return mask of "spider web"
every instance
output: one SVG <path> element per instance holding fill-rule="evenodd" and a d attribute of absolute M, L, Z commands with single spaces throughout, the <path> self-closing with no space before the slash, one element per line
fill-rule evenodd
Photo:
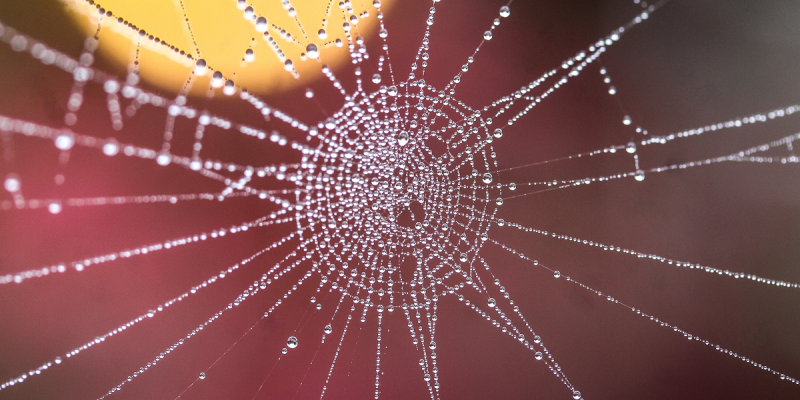
<path fill-rule="evenodd" d="M 514 342 L 541 374 L 557 383 L 563 396 L 582 399 L 580 381 L 570 378 L 579 365 L 564 364 L 512 293 L 498 263 L 543 272 L 565 289 L 584 294 L 667 333 L 747 365 L 797 385 L 797 379 L 759 361 L 758 354 L 740 354 L 705 332 L 698 332 L 603 289 L 603 282 L 576 277 L 563 265 L 539 260 L 514 236 L 543 237 L 641 260 L 658 268 L 679 268 L 720 280 L 747 280 L 741 284 L 795 292 L 798 282 L 599 241 L 556 229 L 540 229 L 502 212 L 543 192 L 578 191 L 604 184 L 646 185 L 661 174 L 678 171 L 684 174 L 719 164 L 769 165 L 776 169 L 793 168 L 800 160 L 792 152 L 797 133 L 778 135 L 768 128 L 745 145 L 724 139 L 742 130 L 792 121 L 800 106 L 792 104 L 710 122 L 672 133 L 649 132 L 624 110 L 612 66 L 605 66 L 604 57 L 661 12 L 662 3 L 633 2 L 633 17 L 512 92 L 474 107 L 458 99 L 461 80 L 466 80 L 485 49 L 503 38 L 503 27 L 514 17 L 512 4 L 501 6 L 475 35 L 477 44 L 453 76 L 434 87 L 434 22 L 443 3 L 433 3 L 425 19 L 424 35 L 408 70 L 392 63 L 387 38 L 396 33 L 384 27 L 379 1 L 360 14 L 344 2 L 340 8 L 353 70 L 337 72 L 319 63 L 329 87 L 302 93 L 318 104 L 338 95 L 314 122 L 282 108 L 294 105 L 269 102 L 246 91 L 207 62 L 148 34 L 98 4 L 88 17 L 99 24 L 96 36 L 85 41 L 81 53 L 74 58 L 4 24 L 1 38 L 12 51 L 23 53 L 68 77 L 72 81 L 62 125 L 0 115 L 7 172 L 3 185 L 10 198 L 0 203 L 4 213 L 80 213 L 92 208 L 160 205 L 178 207 L 207 201 L 206 213 L 225 207 L 245 208 L 258 217 L 134 245 L 106 246 L 99 252 L 0 275 L 2 289 L 35 284 L 40 280 L 78 279 L 113 265 L 180 251 L 176 266 L 191 249 L 219 242 L 233 248 L 231 237 L 249 237 L 246 247 L 229 251 L 235 260 L 194 282 L 191 287 L 117 322 L 74 347 L 3 381 L 0 391 L 13 391 L 116 342 L 133 342 L 134 329 L 175 315 L 170 312 L 212 292 L 213 312 L 203 315 L 186 312 L 180 317 L 200 322 L 179 334 L 170 328 L 158 331 L 170 339 L 158 351 L 141 354 L 127 376 L 108 377 L 108 392 L 96 394 L 99 399 L 124 395 L 129 387 L 154 376 L 164 363 L 181 364 L 194 378 L 173 383 L 167 396 L 188 397 L 214 384 L 221 363 L 268 327 L 281 326 L 266 336 L 271 343 L 252 398 L 268 396 L 284 370 L 300 378 L 283 397 L 339 397 L 335 382 L 376 368 L 364 378 L 376 398 L 387 393 L 382 384 L 388 357 L 411 357 L 414 371 L 403 375 L 421 385 L 432 400 L 446 395 L 437 352 L 448 341 L 437 340 L 437 324 L 448 317 L 439 307 L 458 305 L 496 330 L 494 339 Z M 523 132 L 514 130 L 552 97 L 592 74 L 624 114 L 618 124 L 632 139 L 544 161 L 527 160 L 505 168 L 495 146 Z M 147 168 L 146 180 L 177 182 L 183 193 L 100 196 L 37 197 L 28 195 L 24 145 L 53 141 L 61 171 L 87 153 L 137 161 L 124 168 Z M 201 75 L 212 74 L 209 91 L 239 99 L 219 107 L 181 94 L 171 99 L 141 85 L 134 65 L 123 79 L 94 66 L 96 49 L 105 29 L 121 30 L 193 68 L 185 90 Z M 316 61 L 315 49 L 305 44 L 304 60 L 286 59 L 280 47 L 296 45 L 297 38 L 259 26 L 258 7 L 232 1 L 219 7 L 238 7 L 286 67 L 287 79 L 298 75 L 295 63 Z M 516 179 L 531 168 L 609 158 L 616 160 L 569 178 L 557 173 L 540 180 Z M 685 152 L 692 158 L 665 164 L 647 163 L 663 146 L 710 137 L 711 148 Z M 120 135 L 90 135 L 79 122 L 103 116 L 81 112 L 93 93 L 105 103 L 105 122 Z M 194 361 L 171 361 L 213 329 L 227 331 L 211 353 Z M 376 17 L 382 25 L 374 46 L 357 34 L 357 22 Z M 128 124 L 147 122 L 159 115 L 157 134 L 146 137 L 124 136 Z M 376 349 L 368 357 L 352 349 L 363 346 Z M 57 173 L 56 183 L 61 186 L 67 174 Z M 394 350 L 402 339 L 408 347 Z M 259 117 L 243 116 L 242 108 Z"/>

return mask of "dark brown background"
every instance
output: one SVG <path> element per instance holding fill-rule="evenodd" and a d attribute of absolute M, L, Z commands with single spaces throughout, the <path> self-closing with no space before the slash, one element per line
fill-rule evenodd
<path fill-rule="evenodd" d="M 629 179 L 508 200 L 499 215 L 526 225 L 721 268 L 798 282 L 800 216 L 797 166 L 725 164 L 649 176 L 641 183 Z M 800 90 L 796 67 L 800 61 L 800 5 L 792 1 L 672 1 L 603 56 L 626 112 L 653 134 L 661 134 L 797 103 Z M 739 399 L 800 397 L 800 388 L 650 323 L 488 245 L 483 253 L 577 388 L 589 399 Z M 0 378 L 4 381 L 69 350 L 175 296 L 290 231 L 270 228 L 44 279 L 0 287 Z M 718 277 L 498 227 L 494 237 L 551 267 L 700 336 L 796 377 L 800 376 L 800 292 Z M 0 212 L 0 273 L 5 274 L 181 236 L 257 218 L 272 208 L 254 199 L 230 199 L 220 204 L 207 202 L 69 209 L 55 216 L 42 211 Z M 629 1 L 568 1 L 517 2 L 460 85 L 458 98 L 478 107 L 516 89 L 632 18 L 638 8 Z M 261 259 L 205 292 L 19 386 L 0 392 L 2 399 L 97 398 L 229 302 L 278 258 L 279 252 Z M 489 399 L 570 398 L 570 394 L 531 354 L 450 297 L 440 304 L 437 339 L 443 399 Z M 509 167 L 628 142 L 633 132 L 593 66 L 515 125 L 497 144 L 500 166 Z M 60 169 L 53 143 L 15 137 L 16 162 L 1 167 L 21 174 L 26 196 L 34 198 L 192 192 L 221 189 L 180 169 L 118 156 L 112 159 L 82 148 L 73 149 L 61 188 L 51 182 Z M 251 399 L 309 305 L 307 287 L 235 346 L 184 398 Z M 277 296 L 274 291 L 246 301 L 117 394 L 113 398 L 174 398 L 256 321 Z M 71 77 L 0 45 L 0 113 L 61 127 Z M 459 69 L 502 4 L 496 1 L 446 1 L 438 4 L 432 34 L 429 82 L 440 88 Z M 327 297 L 323 309 L 299 332 L 300 346 L 279 363 L 258 398 L 318 398 L 336 344 L 330 338 L 311 362 L 335 301 Z M 640 151 L 643 165 L 647 168 L 726 154 L 797 132 L 797 116 Z M 366 323 L 352 324 L 326 396 L 331 399 L 372 398 L 375 355 L 375 314 Z M 385 320 L 381 387 L 384 399 L 427 397 L 404 319 L 397 312 Z M 0 3 L 0 20 L 69 54 L 78 55 L 82 41 L 53 1 L 7 0 Z M 403 2 L 387 16 L 393 64 L 398 75 L 405 74 L 422 35 L 428 2 Z M 632 159 L 620 155 L 593 160 L 559 163 L 503 175 L 503 182 L 586 177 L 632 170 Z M 267 145 L 218 132 L 207 134 L 204 156 L 259 165 L 292 158 Z M 118 136 L 121 141 L 156 147 L 160 144 L 163 111 L 141 111 Z M 91 87 L 75 130 L 102 137 L 111 135 L 101 88 Z M 297 92 L 268 99 L 309 123 L 324 116 Z M 239 101 L 217 100 L 192 103 L 256 125 L 260 119 Z M 328 113 L 339 107 L 341 99 L 322 81 L 314 88 Z M 191 124 L 177 127 L 176 153 L 188 154 Z M 100 68 L 120 73 L 100 59 Z M 341 314 L 333 327 L 340 332 Z"/>

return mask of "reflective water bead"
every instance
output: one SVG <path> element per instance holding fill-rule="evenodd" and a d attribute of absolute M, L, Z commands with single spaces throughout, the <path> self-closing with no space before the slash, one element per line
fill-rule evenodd
<path fill-rule="evenodd" d="M 331 324 L 329 324 L 324 327 L 324 331 L 327 335 L 328 334 L 332 333 L 332 328 Z"/>
<path fill-rule="evenodd" d="M 626 151 L 631 154 L 635 153 L 636 151 L 636 144 L 633 142 L 629 142 L 626 146 Z"/>
<path fill-rule="evenodd" d="M 381 79 L 381 75 L 377 73 L 375 73 L 372 78 L 372 82 L 376 84 L 380 83 L 382 78 Z"/>
<path fill-rule="evenodd" d="M 498 206 L 503 204 L 504 200 L 500 197 L 498 197 L 495 202 Z"/>
<path fill-rule="evenodd" d="M 615 95 L 616 93 L 617 92 L 615 87 L 614 86 L 610 86 L 608 90 L 608 93 L 611 95 Z"/>
<path fill-rule="evenodd" d="M 319 57 L 319 51 L 316 45 L 314 44 L 308 44 L 306 48 L 306 54 L 309 58 L 314 59 L 320 58 Z"/>
<path fill-rule="evenodd" d="M 499 13 L 501 17 L 507 18 L 510 14 L 510 10 L 508 6 L 502 6 Z"/>
<path fill-rule="evenodd" d="M 62 204 L 58 201 L 52 201 L 48 206 L 48 211 L 52 214 L 56 214 L 60 213 L 62 209 Z"/>
<path fill-rule="evenodd" d="M 464 253 L 461 253 L 459 257 L 460 261 L 465 262 L 468 260 L 468 255 Z"/>
<path fill-rule="evenodd" d="M 252 49 L 247 49 L 245 53 L 245 60 L 248 62 L 253 62 L 255 59 L 254 50 Z"/>
<path fill-rule="evenodd" d="M 227 80 L 225 83 L 223 90 L 223 93 L 228 96 L 232 96 L 236 92 L 236 88 L 234 82 L 231 80 Z"/>
<path fill-rule="evenodd" d="M 482 177 L 482 181 L 486 184 L 490 184 L 492 182 L 493 178 L 491 174 L 487 172 L 488 173 L 484 173 Z"/>
<path fill-rule="evenodd" d="M 536 352 L 534 356 L 536 360 L 542 360 L 543 358 L 543 354 L 540 352 Z"/>
<path fill-rule="evenodd" d="M 494 137 L 496 138 L 500 138 L 503 136 L 503 132 L 502 129 L 498 128 L 496 128 L 493 133 Z"/>
<path fill-rule="evenodd" d="M 13 193 L 17 193 L 21 187 L 21 183 L 19 177 L 15 174 L 9 174 L 6 178 L 4 182 L 4 187 L 8 192 Z"/>
<path fill-rule="evenodd" d="M 69 133 L 62 133 L 55 137 L 54 143 L 56 147 L 61 150 L 64 151 L 68 150 L 72 148 L 75 142 L 74 136 Z"/>
<path fill-rule="evenodd" d="M 492 38 L 492 32 L 490 31 L 485 31 L 483 36 L 485 40 L 491 40 Z"/>
<path fill-rule="evenodd" d="M 287 354 L 288 352 L 287 348 L 283 347 L 285 348 L 282 348 L 281 353 L 283 354 Z"/>
<path fill-rule="evenodd" d="M 400 146 L 403 146 L 407 144 L 409 140 L 409 136 L 407 132 L 403 131 L 402 131 L 398 134 L 397 139 L 397 141 Z"/>
<path fill-rule="evenodd" d="M 581 399 L 582 394 L 578 391 L 574 391 L 573 394 L 573 399 L 577 400 Z"/>
<path fill-rule="evenodd" d="M 206 374 L 204 372 L 200 372 L 202 373 L 199 373 L 199 379 L 204 380 L 206 378 Z"/>
<path fill-rule="evenodd" d="M 172 159 L 171 158 L 170 154 L 167 152 L 162 151 L 156 158 L 156 162 L 160 165 L 162 166 L 166 166 L 170 164 Z"/>
<path fill-rule="evenodd" d="M 318 32 L 318 37 L 323 40 L 327 38 L 327 33 L 325 29 L 319 29 Z"/>
<path fill-rule="evenodd" d="M 632 121 L 630 116 L 626 115 L 623 119 L 623 124 L 626 125 L 630 125 Z"/>
<path fill-rule="evenodd" d="M 429 344 L 429 349 L 434 350 L 437 348 L 437 345 L 435 341 L 431 341 Z"/>
<path fill-rule="evenodd" d="M 554 270 L 553 275 L 555 278 L 560 278 L 561 274 L 560 271 L 555 271 Z"/>
<path fill-rule="evenodd" d="M 206 74 L 207 72 L 207 62 L 203 59 L 202 58 L 197 60 L 195 66 L 194 70 L 194 74 L 198 76 L 202 76 Z"/>
<path fill-rule="evenodd" d="M 297 347 L 298 345 L 298 339 L 294 336 L 290 336 L 287 340 L 287 347 L 293 349 Z"/>
<path fill-rule="evenodd" d="M 496 300 L 493 298 L 489 298 L 487 302 L 487 304 L 490 308 L 494 308 L 496 305 Z"/>
<path fill-rule="evenodd" d="M 508 186 L 510 190 L 515 191 L 517 187 L 517 185 L 513 182 L 508 185 Z"/>
<path fill-rule="evenodd" d="M 643 181 L 645 178 L 645 174 L 643 170 L 637 170 L 634 176 L 637 181 Z"/>
<path fill-rule="evenodd" d="M 265 17 L 262 16 L 257 18 L 255 26 L 257 31 L 262 33 L 267 31 L 268 27 L 267 20 Z"/>
<path fill-rule="evenodd" d="M 119 151 L 119 146 L 116 140 L 114 139 L 109 139 L 103 146 L 102 150 L 104 154 L 108 156 L 112 156 L 116 155 Z"/>

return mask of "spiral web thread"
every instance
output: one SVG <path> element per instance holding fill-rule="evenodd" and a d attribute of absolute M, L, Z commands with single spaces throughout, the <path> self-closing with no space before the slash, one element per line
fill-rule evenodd
<path fill-rule="evenodd" d="M 382 320 L 388 314 L 402 314 L 408 322 L 409 337 L 420 356 L 420 375 L 432 400 L 440 397 L 436 336 L 438 302 L 450 297 L 467 306 L 533 354 L 577 400 L 582 396 L 481 255 L 484 244 L 498 246 L 560 279 L 602 297 L 662 327 L 794 383 L 798 381 L 752 359 L 701 338 L 563 274 L 488 236 L 491 230 L 510 228 L 726 277 L 798 290 L 794 283 L 683 261 L 525 226 L 498 218 L 499 207 L 508 199 L 619 179 L 642 181 L 647 175 L 726 162 L 796 164 L 798 157 L 777 153 L 793 146 L 800 133 L 730 154 L 663 167 L 640 168 L 636 146 L 655 146 L 703 134 L 773 121 L 800 111 L 798 104 L 661 136 L 647 136 L 638 143 L 617 144 L 590 152 L 500 170 L 492 143 L 503 137 L 503 131 L 563 86 L 572 81 L 631 30 L 648 19 L 665 1 L 652 4 L 634 1 L 641 10 L 634 19 L 520 89 L 477 109 L 458 101 L 455 90 L 481 48 L 502 34 L 501 22 L 510 15 L 510 3 L 502 7 L 472 55 L 442 90 L 424 82 L 436 2 L 431 5 L 424 36 L 408 77 L 402 79 L 393 70 L 378 0 L 358 14 L 349 2 L 329 6 L 320 30 L 340 11 L 346 38 L 328 41 L 326 45 L 346 45 L 355 68 L 356 88 L 346 88 L 326 65 L 319 68 L 344 98 L 346 104 L 328 119 L 309 125 L 252 95 L 200 58 L 200 48 L 188 53 L 150 35 L 96 3 L 87 17 L 98 23 L 97 33 L 86 40 L 82 55 L 75 60 L 7 26 L 0 24 L 0 39 L 11 48 L 72 75 L 73 81 L 64 122 L 74 126 L 82 104 L 85 85 L 102 85 L 107 95 L 108 115 L 115 130 L 123 129 L 123 103 L 130 118 L 143 106 L 161 109 L 168 117 L 161 149 L 146 148 L 0 115 L 0 132 L 51 141 L 65 154 L 75 145 L 95 149 L 112 158 L 121 155 L 150 160 L 161 166 L 177 167 L 225 185 L 222 191 L 183 194 L 28 200 L 23 194 L 22 178 L 12 172 L 3 184 L 11 199 L 0 203 L 3 212 L 43 208 L 58 214 L 62 208 L 195 201 L 257 196 L 279 209 L 255 220 L 169 240 L 1 276 L 0 285 L 19 284 L 57 274 L 86 271 L 120 260 L 278 225 L 296 225 L 295 231 L 169 300 L 78 347 L 0 385 L 0 391 L 28 381 L 115 337 L 134 325 L 144 322 L 245 267 L 267 252 L 285 251 L 285 256 L 231 302 L 99 398 L 112 396 L 238 305 L 269 290 L 271 285 L 297 270 L 301 277 L 244 333 L 244 337 L 286 301 L 301 301 L 291 296 L 303 285 L 316 286 L 315 298 L 334 293 L 339 300 L 322 337 L 338 344 L 319 398 L 324 398 L 348 330 L 354 330 L 354 319 L 378 318 L 375 397 L 380 397 Z M 194 67 L 183 92 L 173 100 L 138 87 L 138 61 L 124 80 L 93 68 L 94 52 L 105 28 L 125 33 L 135 42 L 168 55 L 173 61 Z M 298 153 L 300 163 L 253 166 L 201 158 L 203 135 L 209 129 L 240 133 Z M 633 156 L 634 169 L 606 176 L 524 183 L 499 182 L 498 172 L 585 157 L 609 156 L 618 152 Z M 226 95 L 238 94 L 244 104 L 255 108 L 281 130 L 267 131 L 193 108 L 185 95 L 195 76 L 214 70 L 209 90 L 220 89 Z M 229 4 L 238 6 L 286 67 L 287 75 L 298 76 L 293 61 L 286 58 L 281 46 L 304 46 L 303 62 L 320 56 L 307 37 L 294 38 L 271 26 L 245 1 Z M 176 120 L 197 121 L 192 155 L 172 154 L 170 145 Z M 359 20 L 374 17 L 380 21 L 378 65 L 365 62 L 371 57 L 356 28 Z M 257 190 L 255 182 L 287 181 L 291 189 Z M 184 394 L 239 342 L 235 342 L 196 378 L 178 397 Z M 275 365 L 305 338 L 292 336 Z M 612 97 L 617 92 L 605 67 L 600 71 Z M 404 262 L 413 265 L 410 279 L 400 275 Z M 293 6 L 286 0 L 283 7 L 300 25 Z M 338 314 L 346 314 L 345 324 L 333 323 Z"/>

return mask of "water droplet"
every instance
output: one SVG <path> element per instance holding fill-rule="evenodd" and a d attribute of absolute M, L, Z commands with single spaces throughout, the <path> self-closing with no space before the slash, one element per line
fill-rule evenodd
<path fill-rule="evenodd" d="M 230 96 L 234 94 L 235 94 L 236 90 L 235 83 L 231 80 L 227 80 L 224 85 L 223 92 L 224 94 Z"/>
<path fill-rule="evenodd" d="M 499 196 L 496 200 L 496 203 L 498 206 L 503 204 L 504 202 L 504 200 L 500 197 Z"/>
<path fill-rule="evenodd" d="M 245 60 L 248 62 L 252 62 L 255 60 L 255 56 L 254 51 L 253 49 L 247 49 L 245 53 Z"/>
<path fill-rule="evenodd" d="M 380 74 L 377 73 L 373 75 L 372 80 L 373 83 L 377 84 L 381 82 L 381 78 L 382 79 Z"/>
<path fill-rule="evenodd" d="M 54 361 L 56 365 L 57 364 L 61 364 L 62 362 L 62 361 L 61 357 L 56 357 Z"/>
<path fill-rule="evenodd" d="M 492 32 L 490 31 L 485 31 L 484 35 L 483 36 L 485 40 L 491 40 L 492 38 Z"/>
<path fill-rule="evenodd" d="M 515 191 L 517 189 L 517 185 L 516 184 L 512 182 L 508 186 L 510 190 Z"/>
<path fill-rule="evenodd" d="M 638 181 L 643 181 L 645 178 L 645 174 L 643 170 L 637 170 L 634 177 Z"/>
<path fill-rule="evenodd" d="M 64 151 L 68 150 L 72 148 L 75 142 L 74 136 L 69 133 L 61 133 L 55 138 L 54 142 L 56 147 L 61 150 Z"/>
<path fill-rule="evenodd" d="M 21 183 L 19 177 L 15 174 L 9 174 L 6 178 L 4 182 L 4 187 L 8 192 L 13 193 L 17 193 L 21 187 Z"/>
<path fill-rule="evenodd" d="M 501 17 L 507 18 L 510 14 L 510 10 L 508 6 L 502 6 L 499 13 Z"/>
<path fill-rule="evenodd" d="M 540 352 L 536 352 L 534 357 L 535 357 L 536 360 L 542 360 L 543 358 L 543 354 Z"/>
<path fill-rule="evenodd" d="M 626 125 L 630 125 L 632 121 L 630 116 L 626 115 L 623 119 L 623 124 Z"/>
<path fill-rule="evenodd" d="M 500 138 L 503 136 L 503 132 L 502 129 L 498 128 L 494 130 L 493 134 L 495 138 Z"/>
<path fill-rule="evenodd" d="M 633 142 L 629 142 L 626 147 L 626 151 L 631 154 L 635 153 L 636 151 L 636 144 Z"/>
<path fill-rule="evenodd" d="M 164 151 L 161 151 L 156 158 L 157 163 L 162 166 L 166 166 L 170 164 L 171 162 L 171 157 L 169 153 Z"/>
<path fill-rule="evenodd" d="M 435 341 L 431 341 L 429 344 L 429 349 L 434 350 L 436 349 L 437 345 Z"/>
<path fill-rule="evenodd" d="M 612 87 L 609 87 L 608 92 L 611 95 L 615 95 L 616 93 L 617 92 L 615 87 L 614 86 L 610 86 Z"/>
<path fill-rule="evenodd" d="M 206 374 L 204 372 L 200 372 L 202 373 L 199 373 L 199 379 L 204 380 L 206 378 Z"/>
<path fill-rule="evenodd" d="M 494 308 L 496 305 L 496 300 L 493 298 L 489 298 L 487 302 L 487 303 L 490 308 Z"/>
<path fill-rule="evenodd" d="M 487 172 L 488 173 L 484 173 L 482 177 L 482 181 L 486 184 L 490 184 L 492 182 L 493 178 L 491 174 Z"/>
<path fill-rule="evenodd" d="M 327 33 L 325 29 L 319 29 L 318 34 L 319 39 L 321 39 L 323 40 L 327 38 Z"/>
<path fill-rule="evenodd" d="M 116 155 L 119 151 L 119 146 L 116 140 L 112 138 L 107 141 L 103 146 L 102 150 L 104 154 L 108 156 L 112 156 Z"/>
<path fill-rule="evenodd" d="M 504 226 L 505 224 L 505 223 L 504 219 L 498 219 L 497 221 L 497 225 L 500 226 Z"/>
<path fill-rule="evenodd" d="M 265 17 L 262 16 L 257 18 L 255 26 L 257 31 L 262 33 L 267 31 L 268 27 L 267 20 Z"/>
<path fill-rule="evenodd" d="M 577 400 L 581 399 L 582 394 L 578 391 L 574 391 L 573 394 L 573 399 Z"/>
<path fill-rule="evenodd" d="M 317 46 L 314 44 L 308 44 L 306 48 L 306 54 L 309 58 L 314 59 L 320 58 L 319 57 L 319 52 Z"/>
<path fill-rule="evenodd" d="M 327 335 L 328 334 L 332 333 L 332 326 L 329 324 L 324 327 L 324 331 Z"/>
<path fill-rule="evenodd" d="M 467 254 L 463 253 L 461 253 L 459 257 L 459 259 L 461 262 L 465 262 L 469 259 L 468 258 Z"/>
<path fill-rule="evenodd" d="M 403 146 L 407 144 L 409 140 L 409 136 L 407 132 L 403 131 L 402 131 L 398 134 L 397 139 L 397 141 L 400 146 Z"/>
<path fill-rule="evenodd" d="M 561 274 L 560 271 L 555 271 L 554 270 L 553 275 L 555 278 L 560 278 Z"/>
<path fill-rule="evenodd" d="M 287 348 L 283 347 L 285 348 L 282 348 L 281 353 L 283 354 L 287 354 L 288 351 Z"/>
<path fill-rule="evenodd" d="M 313 98 L 314 96 L 314 91 L 312 89 L 308 88 L 307 88 L 305 92 L 305 97 L 308 98 Z"/>
<path fill-rule="evenodd" d="M 155 315 L 156 311 L 152 309 L 148 311 L 146 315 L 147 315 L 147 317 L 151 318 Z"/>
<path fill-rule="evenodd" d="M 298 345 L 298 339 L 294 336 L 290 336 L 287 340 L 287 347 L 291 349 L 293 349 L 297 347 Z"/>
<path fill-rule="evenodd" d="M 386 38 L 388 35 L 388 31 L 385 29 L 383 29 L 379 31 L 379 36 L 382 38 Z"/>
<path fill-rule="evenodd" d="M 202 58 L 197 60 L 194 70 L 194 74 L 198 76 L 204 76 L 207 72 L 207 62 L 203 59 Z"/>
<path fill-rule="evenodd" d="M 431 378 L 430 374 L 424 374 L 423 380 L 427 382 L 431 380 Z"/>
<path fill-rule="evenodd" d="M 52 201 L 48 206 L 48 211 L 52 214 L 56 214 L 60 213 L 62 209 L 62 204 L 58 201 Z"/>

